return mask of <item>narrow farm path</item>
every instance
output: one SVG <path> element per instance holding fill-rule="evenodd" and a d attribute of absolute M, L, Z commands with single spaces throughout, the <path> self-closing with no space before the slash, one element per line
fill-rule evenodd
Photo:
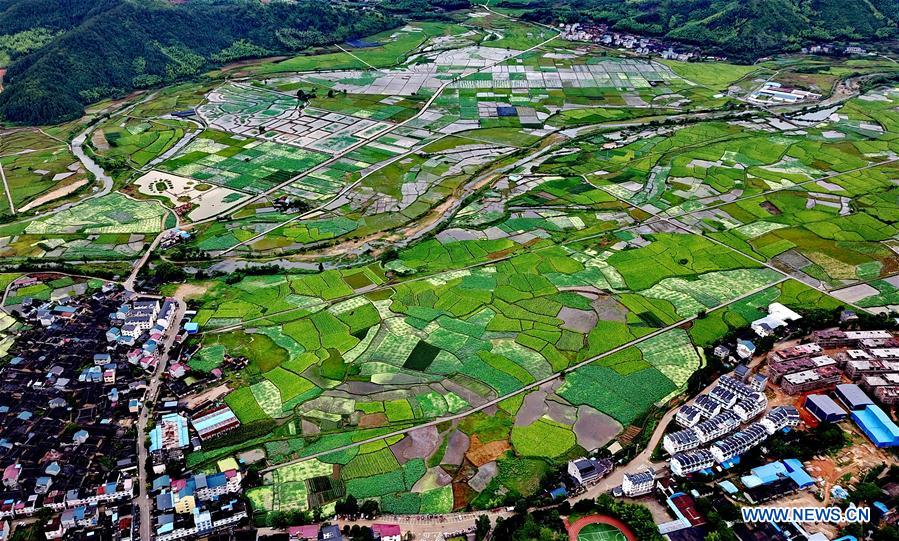
<path fill-rule="evenodd" d="M 696 319 L 697 315 L 684 319 L 640 337 L 605 352 L 586 359 L 561 371 L 509 393 L 500 396 L 481 405 L 456 414 L 439 418 L 429 422 L 395 431 L 342 446 L 264 468 L 259 471 L 265 473 L 289 465 L 303 462 L 329 454 L 346 450 L 366 444 L 370 444 L 381 440 L 405 434 L 419 429 L 437 425 L 449 421 L 457 421 L 475 413 L 492 407 L 507 399 L 532 390 L 555 380 L 567 373 L 606 357 L 613 355 L 635 345 L 677 328 Z M 790 277 L 784 277 L 778 280 L 755 289 L 709 309 L 709 312 L 722 308 L 756 294 L 771 287 L 787 281 Z"/>
<path fill-rule="evenodd" d="M 0 178 L 2 178 L 3 188 L 7 198 L 11 214 L 16 215 L 16 209 L 13 201 L 12 196 L 2 164 L 0 164 Z"/>

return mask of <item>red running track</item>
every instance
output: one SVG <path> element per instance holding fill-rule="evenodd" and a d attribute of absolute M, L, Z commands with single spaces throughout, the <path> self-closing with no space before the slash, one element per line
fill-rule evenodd
<path fill-rule="evenodd" d="M 626 524 L 615 518 L 603 515 L 590 515 L 579 519 L 572 524 L 569 524 L 567 518 L 565 522 L 570 541 L 577 541 L 580 530 L 584 527 L 590 524 L 596 524 L 598 523 L 611 525 L 619 529 L 629 541 L 639 541 Z"/>

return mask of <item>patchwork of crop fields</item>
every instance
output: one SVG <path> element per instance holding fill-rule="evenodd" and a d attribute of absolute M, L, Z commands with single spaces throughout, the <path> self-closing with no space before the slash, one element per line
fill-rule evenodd
<path fill-rule="evenodd" d="M 607 443 L 626 426 L 639 422 L 644 412 L 676 395 L 703 361 L 698 349 L 764 315 L 764 308 L 774 300 L 798 308 L 835 308 L 840 302 L 796 280 L 784 280 L 784 273 L 797 271 L 776 257 L 792 249 L 820 265 L 817 275 L 807 264 L 799 276 L 822 288 L 886 274 L 895 258 L 885 242 L 893 235 L 887 212 L 891 159 L 840 147 L 844 161 L 820 159 L 828 144 L 811 147 L 767 126 L 711 124 L 681 129 L 670 138 L 627 144 L 617 151 L 589 150 L 589 156 L 605 173 L 585 169 L 586 155 L 552 157 L 539 166 L 543 176 L 512 176 L 466 204 L 443 232 L 402 250 L 384 265 L 369 265 L 356 277 L 343 270 L 304 276 L 265 277 L 265 297 L 242 296 L 258 287 L 249 278 L 230 287 L 214 283 L 197 316 L 210 331 L 203 340 L 210 348 L 223 346 L 251 360 L 227 402 L 249 423 L 273 419 L 295 428 L 270 433 L 262 446 L 275 473 L 306 457 L 342 466 L 331 480 L 359 498 L 377 498 L 386 511 L 401 513 L 500 505 L 509 494 L 528 494 L 543 471 L 558 463 Z M 495 414 L 469 413 L 458 423 L 428 423 L 506 397 Z M 191 454 L 196 465 L 261 444 L 254 440 L 244 446 Z M 886 278 L 871 283 L 877 293 L 869 303 L 888 303 L 895 289 Z M 244 388 L 240 382 L 261 377 L 280 392 L 280 400 L 261 393 L 259 382 Z M 779 251 L 761 249 L 771 234 L 793 243 Z M 835 261 L 857 257 L 854 267 L 820 264 L 827 252 Z M 384 178 L 407 175 L 414 162 L 398 163 Z M 638 188 L 640 159 L 646 159 L 646 188 Z M 533 386 L 575 365 L 574 369 L 550 385 Z M 263 513 L 278 508 L 264 500 L 255 507 Z M 696 181 L 691 193 L 680 187 L 688 176 Z M 404 435 L 378 440 L 378 435 L 399 429 Z M 728 141 L 728 150 L 715 155 L 717 140 Z M 364 185 L 389 187 L 375 176 Z M 865 203 L 851 206 L 848 201 L 860 195 Z M 261 490 L 278 491 L 275 479 Z M 430 149 L 454 148 L 449 140 Z M 746 138 L 740 151 L 731 142 Z M 302 222 L 311 231 L 316 221 Z"/>
<path fill-rule="evenodd" d="M 129 119 L 123 122 L 112 119 L 94 132 L 91 141 L 92 146 L 101 155 L 108 158 L 122 158 L 128 161 L 133 167 L 141 167 L 146 165 L 155 158 L 168 150 L 184 136 L 191 126 L 186 123 L 176 120 L 155 120 L 151 122 L 140 119 Z"/>
<path fill-rule="evenodd" d="M 385 513 L 430 514 L 505 506 L 540 489 L 540 480 L 568 461 L 652 426 L 647 416 L 670 405 L 705 361 L 704 348 L 766 314 L 772 301 L 800 310 L 854 308 L 888 313 L 899 305 L 899 88 L 879 87 L 822 111 L 759 111 L 739 100 L 757 88 L 762 76 L 797 85 L 834 85 L 836 74 L 773 60 L 747 66 L 638 59 L 554 36 L 555 31 L 476 8 L 476 15 L 448 23 L 417 23 L 336 47 L 311 49 L 293 58 L 244 64 L 127 103 L 118 114 L 96 113 L 87 146 L 100 163 L 117 165 L 113 183 L 77 204 L 46 212 L 48 192 L 94 188 L 67 146 L 40 131 L 13 132 L 0 138 L 0 159 L 6 178 L 0 200 L 0 258 L 18 263 L 41 257 L 68 263 L 130 266 L 159 234 L 178 227 L 190 237 L 152 253 L 141 277 L 158 273 L 165 261 L 196 276 L 161 288 L 163 295 L 185 294 L 201 331 L 186 344 L 192 380 L 204 375 L 241 422 L 241 427 L 186 454 L 188 468 L 210 472 L 221 461 L 257 461 L 261 474 L 245 493 L 259 521 L 319 508 L 327 515 L 345 495 L 376 500 Z M 46 301 L 100 287 L 100 281 L 62 277 L 32 285 L 11 274 L 1 278 L 10 308 L 28 298 Z M 832 59 L 835 69 L 864 73 L 884 69 L 883 60 L 861 59 L 851 65 Z M 75 122 L 52 133 L 81 132 L 85 127 Z"/>
<path fill-rule="evenodd" d="M 66 146 L 38 130 L 21 130 L 0 136 L 0 168 L 2 168 L 4 181 L 0 186 L 0 216 L 8 216 L 18 212 L 25 212 L 54 202 L 88 184 L 85 171 Z"/>
<path fill-rule="evenodd" d="M 377 497 L 388 510 L 415 513 L 427 508 L 455 509 L 473 502 L 495 503 L 501 491 L 494 480 L 522 468 L 544 468 L 608 440 L 648 408 L 677 392 L 702 362 L 689 332 L 679 329 L 656 333 L 671 324 L 777 282 L 781 275 L 738 253 L 722 258 L 717 244 L 696 235 L 646 231 L 614 244 L 580 241 L 577 249 L 549 244 L 495 263 L 429 275 L 426 279 L 387 284 L 384 271 L 377 263 L 358 270 L 325 271 L 317 274 L 249 277 L 232 285 L 212 281 L 195 318 L 205 327 L 202 352 L 194 369 L 211 370 L 224 352 L 249 359 L 249 366 L 234 378 L 235 390 L 224 399 L 246 425 L 275 420 L 282 425 L 263 440 L 269 463 L 276 464 L 315 455 L 317 460 L 341 465 L 337 480 L 358 498 Z M 595 358 L 566 375 L 535 416 L 520 394 L 505 400 L 496 416 L 472 415 L 457 429 L 415 426 L 478 407 L 497 398 L 516 393 L 563 370 Z M 254 440 L 243 446 L 191 453 L 189 461 L 196 466 L 261 444 Z M 403 428 L 412 429 L 406 434 L 330 454 L 330 450 Z M 270 487 L 260 489 L 257 510 L 277 510 L 268 493 L 280 490 L 275 477 Z M 461 267 L 471 261 L 484 263 L 483 252 L 470 253 L 454 263 Z M 462 479 L 453 474 L 463 462 L 476 465 Z M 640 272 L 649 257 L 659 260 L 654 273 Z M 614 354 L 603 354 L 647 335 L 652 336 Z M 682 296 L 668 301 L 659 291 L 683 291 Z"/>
<path fill-rule="evenodd" d="M 145 242 L 150 242 L 163 228 L 173 226 L 171 213 L 155 202 L 137 201 L 116 192 L 100 198 L 91 199 L 71 208 L 30 220 L 0 226 L 0 257 L 43 257 L 69 259 L 133 259 L 142 251 Z"/>
<path fill-rule="evenodd" d="M 841 128 L 839 143 L 827 127 L 789 127 L 762 120 L 725 123 L 712 121 L 602 148 L 600 135 L 582 138 L 522 174 L 506 175 L 460 207 L 446 227 L 429 238 L 399 249 L 386 262 L 316 274 L 251 277 L 230 285 L 210 281 L 196 316 L 206 330 L 201 357 L 194 366 L 205 371 L 220 364 L 223 352 L 249 358 L 248 368 L 230 376 L 232 389 L 226 400 L 246 424 L 277 422 L 278 428 L 243 445 L 205 449 L 188 457 L 195 467 L 251 448 L 265 451 L 270 473 L 253 503 L 260 514 L 280 509 L 273 496 L 283 490 L 278 472 L 309 462 L 335 465 L 325 485 L 361 498 L 376 498 L 387 512 L 418 513 L 496 506 L 535 489 L 538 478 L 555 465 L 609 443 L 628 425 L 640 426 L 644 413 L 677 395 L 704 361 L 700 348 L 764 315 L 767 305 L 776 301 L 798 309 L 836 309 L 841 302 L 821 291 L 871 280 L 860 306 L 899 304 L 898 285 L 889 278 L 898 261 L 889 243 L 894 235 L 892 140 Z M 395 182 L 416 183 L 426 174 L 441 176 L 454 166 L 444 157 L 475 142 L 521 149 L 531 145 L 488 123 L 468 132 L 432 140 L 416 155 L 382 162 L 331 213 L 300 220 L 249 212 L 205 229 L 199 243 L 229 237 L 210 248 L 252 240 L 241 248 L 245 254 L 370 234 L 371 217 L 385 217 L 384 230 L 412 194 Z M 837 115 L 837 127 L 863 122 L 849 111 Z M 499 399 L 495 413 L 471 412 Z M 881 99 L 899 102 L 899 94 L 886 92 Z M 455 422 L 435 422 L 459 414 Z M 381 194 L 364 200 L 358 194 Z"/>
<path fill-rule="evenodd" d="M 249 137 L 208 130 L 188 145 L 180 156 L 164 163 L 160 167 L 175 174 L 240 191 L 256 194 L 270 189 L 298 174 L 327 159 L 323 154 L 259 140 Z"/>

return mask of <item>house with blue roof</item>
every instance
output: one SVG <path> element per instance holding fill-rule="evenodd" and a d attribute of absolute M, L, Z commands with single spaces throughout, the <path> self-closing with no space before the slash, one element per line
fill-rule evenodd
<path fill-rule="evenodd" d="M 156 509 L 159 511 L 169 511 L 174 509 L 173 497 L 172 493 L 164 493 L 156 496 Z"/>
<path fill-rule="evenodd" d="M 157 537 L 166 534 L 173 532 L 174 528 L 174 515 L 169 513 L 165 513 L 167 514 L 158 515 L 156 519 L 156 531 Z"/>
<path fill-rule="evenodd" d="M 156 452 L 164 450 L 172 450 L 185 448 L 190 444 L 189 440 L 188 427 L 186 418 L 179 414 L 175 413 L 170 413 L 163 416 L 160 421 L 150 433 L 151 442 L 150 449 L 151 452 Z"/>
<path fill-rule="evenodd" d="M 152 485 L 151 491 L 156 492 L 165 489 L 169 488 L 171 481 L 170 476 L 166 474 L 160 476 L 153 480 Z"/>
<path fill-rule="evenodd" d="M 737 343 L 736 354 L 742 359 L 748 359 L 752 357 L 756 351 L 756 347 L 754 343 L 748 340 L 738 340 Z"/>
<path fill-rule="evenodd" d="M 815 480 L 805 471 L 804 467 L 800 461 L 796 459 L 786 459 L 788 460 L 778 461 L 751 469 L 751 474 L 741 477 L 741 482 L 749 489 L 773 483 L 777 481 L 789 478 L 801 489 L 815 485 Z"/>
<path fill-rule="evenodd" d="M 728 494 L 733 495 L 738 494 L 739 490 L 732 482 L 728 480 L 724 480 L 717 484 Z"/>
<path fill-rule="evenodd" d="M 36 494 L 46 494 L 49 490 L 53 482 L 52 478 L 48 476 L 41 476 L 36 479 L 35 484 L 35 490 L 34 488 Z"/>
<path fill-rule="evenodd" d="M 876 446 L 880 448 L 886 448 L 899 446 L 899 428 L 881 408 L 875 405 L 871 404 L 861 409 L 850 412 L 852 419 L 872 442 Z"/>
<path fill-rule="evenodd" d="M 770 463 L 752 469 L 748 475 L 744 475 L 740 479 L 745 489 L 744 494 L 749 502 L 755 504 L 782 497 L 816 485 L 816 480 L 807 473 L 799 460 L 790 459 Z"/>
<path fill-rule="evenodd" d="M 151 339 L 145 342 L 142 348 L 144 352 L 150 354 L 155 353 L 158 347 L 158 343 L 155 340 Z"/>
<path fill-rule="evenodd" d="M 106 333 L 106 340 L 109 342 L 116 342 L 121 336 L 121 330 L 117 327 L 111 327 Z"/>

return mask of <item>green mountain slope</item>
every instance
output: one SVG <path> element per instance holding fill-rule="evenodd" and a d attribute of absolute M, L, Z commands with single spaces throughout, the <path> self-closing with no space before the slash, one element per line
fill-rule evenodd
<path fill-rule="evenodd" d="M 531 15 L 545 21 L 559 19 L 576 20 L 581 16 L 612 24 L 615 29 L 642 34 L 664 36 L 684 42 L 716 49 L 735 59 L 747 61 L 778 51 L 796 49 L 804 43 L 834 40 L 862 40 L 869 41 L 896 36 L 899 16 L 899 0 L 590 0 L 535 0 L 529 5 L 536 10 Z"/>
<path fill-rule="evenodd" d="M 88 103 L 134 89 L 170 82 L 197 74 L 210 65 L 239 58 L 297 50 L 375 33 L 396 25 L 397 21 L 376 11 L 356 11 L 323 2 L 310 1 L 261 3 L 249 0 L 226 0 L 178 5 L 152 1 L 106 0 L 3 0 L 0 5 L 0 35 L 12 35 L 27 29 L 41 28 L 56 34 L 48 43 L 12 61 L 4 82 L 6 88 L 0 95 L 0 112 L 9 121 L 37 124 L 56 122 L 77 117 Z M 41 4 L 42 10 L 32 10 L 34 4 Z"/>

